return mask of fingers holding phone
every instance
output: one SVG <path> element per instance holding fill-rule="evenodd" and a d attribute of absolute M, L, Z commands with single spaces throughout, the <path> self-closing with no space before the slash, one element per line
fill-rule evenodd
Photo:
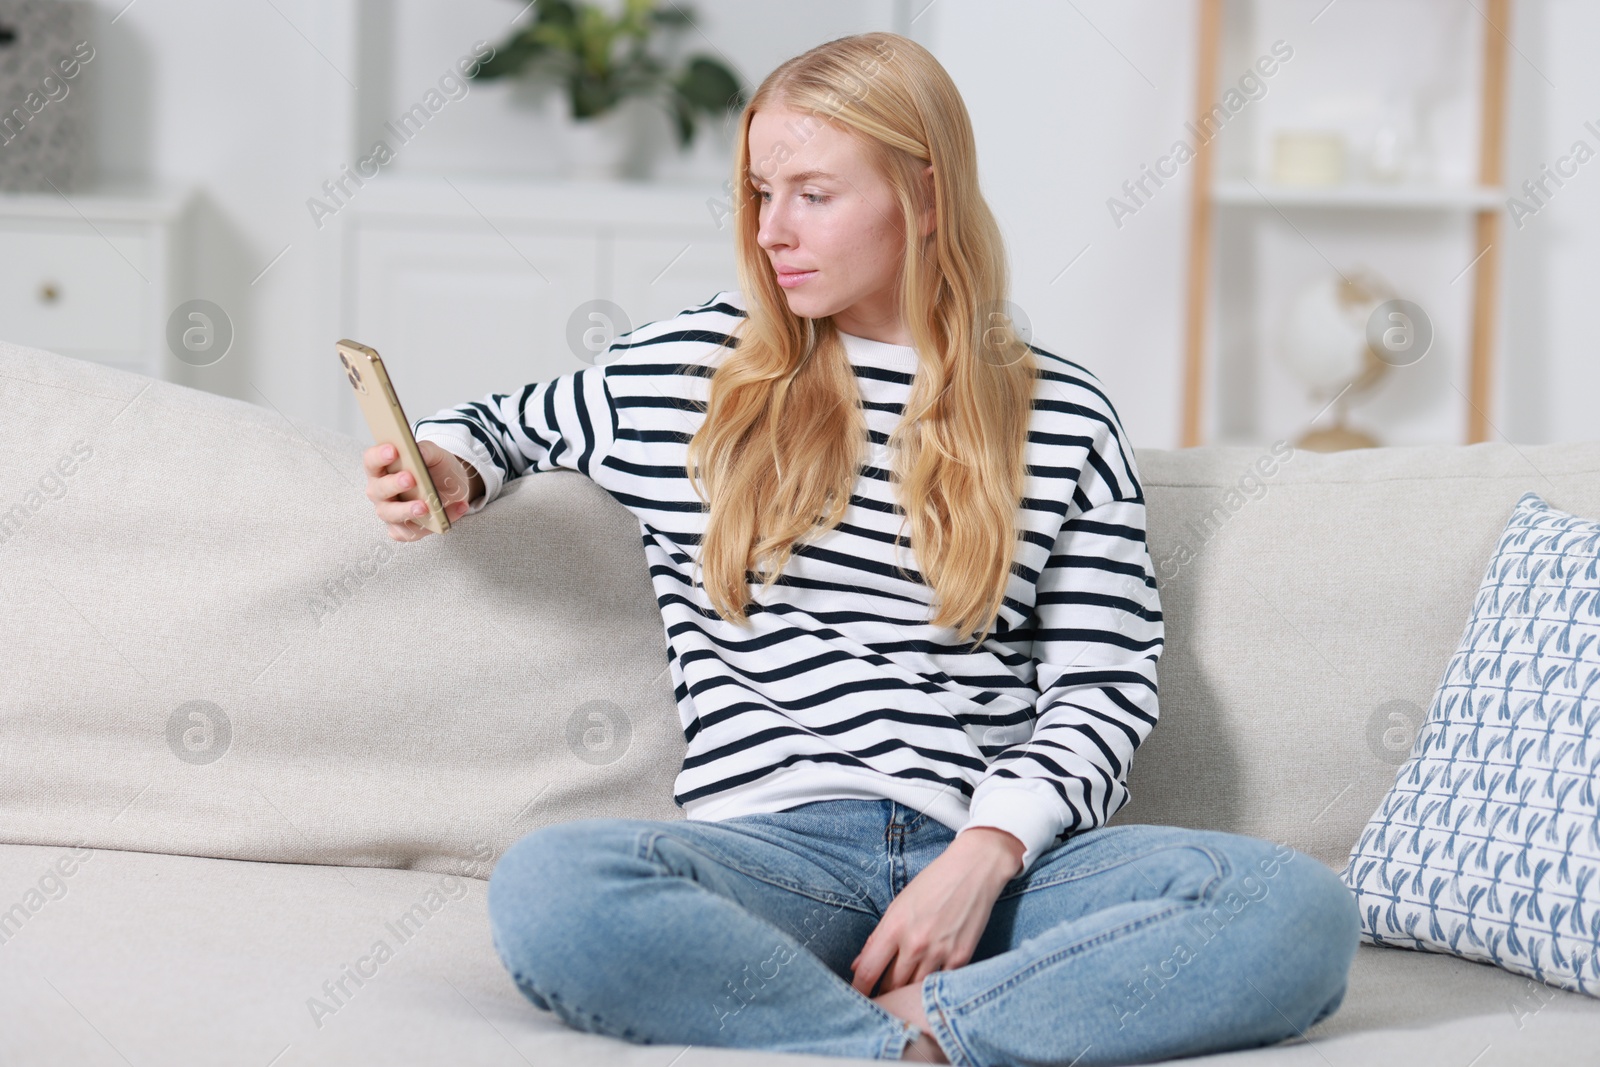
<path fill-rule="evenodd" d="M 388 525 L 390 538 L 399 541 L 415 541 L 433 532 L 427 525 L 428 508 L 424 501 L 399 499 L 400 495 L 415 488 L 415 480 L 409 471 L 401 470 L 390 473 L 389 468 L 398 458 L 398 450 L 392 444 L 380 443 L 363 451 L 363 463 L 368 476 L 366 494 L 373 503 L 378 517 Z M 468 509 L 475 480 L 467 464 L 456 456 L 430 441 L 418 441 L 418 447 L 447 517 L 452 522 L 460 518 Z"/>
<path fill-rule="evenodd" d="M 469 504 L 483 495 L 483 482 L 476 469 L 467 461 L 432 442 L 421 441 L 418 446 L 441 500 L 446 506 L 449 517 L 453 520 L 464 514 Z M 457 503 L 463 504 L 459 511 L 452 507 Z"/>
<path fill-rule="evenodd" d="M 369 479 L 368 496 L 375 506 L 384 505 L 379 514 L 390 526 L 391 538 L 398 540 L 417 540 L 425 532 L 445 533 L 451 522 L 446 502 L 435 484 L 433 470 L 442 464 L 438 445 L 431 461 L 419 446 L 381 357 L 374 348 L 347 338 L 336 342 L 335 349 L 344 376 L 354 395 L 377 445 L 363 453 Z M 419 513 L 409 501 L 423 501 L 424 509 Z M 458 486 L 465 478 L 459 466 L 455 470 Z M 387 468 L 391 462 L 400 469 L 391 473 Z M 371 484 L 382 478 L 391 480 L 377 485 Z"/>

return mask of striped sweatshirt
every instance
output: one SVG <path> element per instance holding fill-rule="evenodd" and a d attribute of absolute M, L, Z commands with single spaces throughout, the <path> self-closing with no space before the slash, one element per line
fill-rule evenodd
<path fill-rule="evenodd" d="M 1030 417 L 1017 553 L 995 628 L 979 647 L 932 623 L 934 591 L 917 570 L 911 534 L 895 495 L 888 438 L 904 409 L 918 364 L 916 349 L 843 334 L 871 441 L 840 524 L 795 549 L 776 584 L 763 595 L 752 580 L 748 630 L 717 616 L 695 569 L 706 511 L 685 473 L 686 447 L 704 418 L 710 378 L 747 306 L 736 289 L 617 338 L 592 366 L 417 419 L 413 431 L 476 467 L 485 490 L 468 515 L 492 503 L 508 479 L 561 468 L 585 474 L 636 516 L 659 609 L 686 752 L 673 797 L 688 819 L 715 821 L 835 798 L 894 799 L 957 831 L 988 826 L 1011 833 L 1025 845 L 1022 872 L 1066 836 L 1102 825 L 1131 798 L 1125 781 L 1132 755 L 1157 722 L 1157 662 L 1163 647 L 1163 620 L 1146 535 L 1145 503 L 1130 442 L 1098 378 L 1084 367 L 1034 346 L 1040 366 Z"/>

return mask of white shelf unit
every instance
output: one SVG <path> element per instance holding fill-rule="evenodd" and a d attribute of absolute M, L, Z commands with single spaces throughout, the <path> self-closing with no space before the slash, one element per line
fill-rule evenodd
<path fill-rule="evenodd" d="M 1218 182 L 1213 188 L 1213 202 L 1220 205 L 1237 206 L 1280 206 L 1376 209 L 1471 211 L 1500 208 L 1506 198 L 1505 189 L 1495 186 L 1447 186 L 1416 183 L 1391 185 L 1352 185 L 1324 188 L 1281 185 L 1238 178 Z"/>
<path fill-rule="evenodd" d="M 1427 311 L 1434 329 L 1433 347 L 1420 362 L 1392 370 L 1371 391 L 1350 398 L 1348 423 L 1395 445 L 1487 440 L 1491 429 L 1492 356 L 1498 340 L 1498 228 L 1506 194 L 1500 183 L 1509 0 L 1490 0 L 1481 13 L 1437 3 L 1385 7 L 1374 0 L 1349 0 L 1335 7 L 1309 0 L 1199 0 L 1199 41 L 1194 110 L 1196 123 L 1276 42 L 1288 42 L 1295 55 L 1259 80 L 1265 87 L 1197 149 L 1191 193 L 1191 230 L 1181 447 L 1208 444 L 1260 445 L 1327 424 L 1326 401 L 1310 396 L 1277 360 L 1275 346 L 1288 303 L 1302 285 L 1364 266 Z M 1270 133 L 1279 128 L 1339 128 L 1337 120 L 1306 121 L 1319 102 L 1376 98 L 1389 75 L 1413 74 L 1429 57 L 1414 55 L 1420 40 L 1449 78 L 1453 95 L 1434 94 L 1431 156 L 1424 136 L 1419 158 L 1429 163 L 1396 185 L 1369 181 L 1362 171 L 1362 143 L 1346 129 L 1353 171 L 1346 185 L 1286 186 L 1268 180 Z M 1444 20 L 1431 34 L 1418 34 L 1429 19 Z"/>

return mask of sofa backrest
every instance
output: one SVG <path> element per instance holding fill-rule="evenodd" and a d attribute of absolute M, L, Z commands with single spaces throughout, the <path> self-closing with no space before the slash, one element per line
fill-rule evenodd
<path fill-rule="evenodd" d="M 412 545 L 392 541 L 366 498 L 360 454 L 370 442 L 287 419 L 271 408 L 43 352 L 0 344 L 0 839 L 230 858 L 395 867 L 486 876 L 495 856 L 532 827 L 587 816 L 682 817 L 670 797 L 684 746 L 666 670 L 665 643 L 635 519 L 583 475 L 565 472 L 514 481 L 486 513 Z M 328 388 L 344 388 L 334 368 Z"/>
<path fill-rule="evenodd" d="M 0 840 L 277 861 L 385 866 L 485 876 L 506 846 L 539 825 L 595 816 L 681 819 L 670 797 L 684 749 L 637 520 L 583 475 L 561 471 L 515 480 L 485 513 L 414 545 L 392 542 L 364 496 L 363 440 L 292 420 L 268 408 L 42 351 L 0 346 Z M 1403 713 L 1421 715 L 1455 645 L 1488 554 L 1516 496 L 1533 487 L 1554 506 L 1600 517 L 1600 442 L 1579 445 L 1394 448 L 1327 456 L 1300 452 L 1240 485 L 1264 450 L 1216 448 L 1138 452 L 1168 635 L 1160 670 L 1162 717 L 1130 773 L 1131 804 L 1113 818 L 1235 830 L 1278 839 L 1339 865 L 1403 759 Z M 1209 539 L 1198 525 L 1220 503 Z"/>
<path fill-rule="evenodd" d="M 1136 453 L 1147 501 L 1148 534 L 1166 625 L 1166 643 L 1158 667 L 1161 719 L 1135 757 L 1128 779 L 1130 800 L 1111 822 L 1152 822 L 1232 831 L 1282 841 L 1338 868 L 1392 783 L 1466 627 L 1477 588 L 1517 498 L 1532 489 L 1557 509 L 1600 519 L 1600 441 L 1543 445 L 1499 443 L 1389 447 L 1323 454 L 1288 447 L 1213 447 Z"/>

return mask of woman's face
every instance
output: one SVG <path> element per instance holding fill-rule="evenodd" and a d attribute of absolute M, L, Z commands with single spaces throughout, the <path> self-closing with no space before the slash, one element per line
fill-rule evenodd
<path fill-rule="evenodd" d="M 791 312 L 806 318 L 832 317 L 841 331 L 892 344 L 911 345 L 910 334 L 899 314 L 897 278 L 905 240 L 899 209 L 888 182 L 868 165 L 855 138 L 822 118 L 785 109 L 766 109 L 753 114 L 749 130 L 750 182 L 759 206 L 758 240 L 787 297 Z M 931 231 L 931 183 L 922 224 L 924 235 Z M 805 271 L 789 282 L 784 271 Z"/>

